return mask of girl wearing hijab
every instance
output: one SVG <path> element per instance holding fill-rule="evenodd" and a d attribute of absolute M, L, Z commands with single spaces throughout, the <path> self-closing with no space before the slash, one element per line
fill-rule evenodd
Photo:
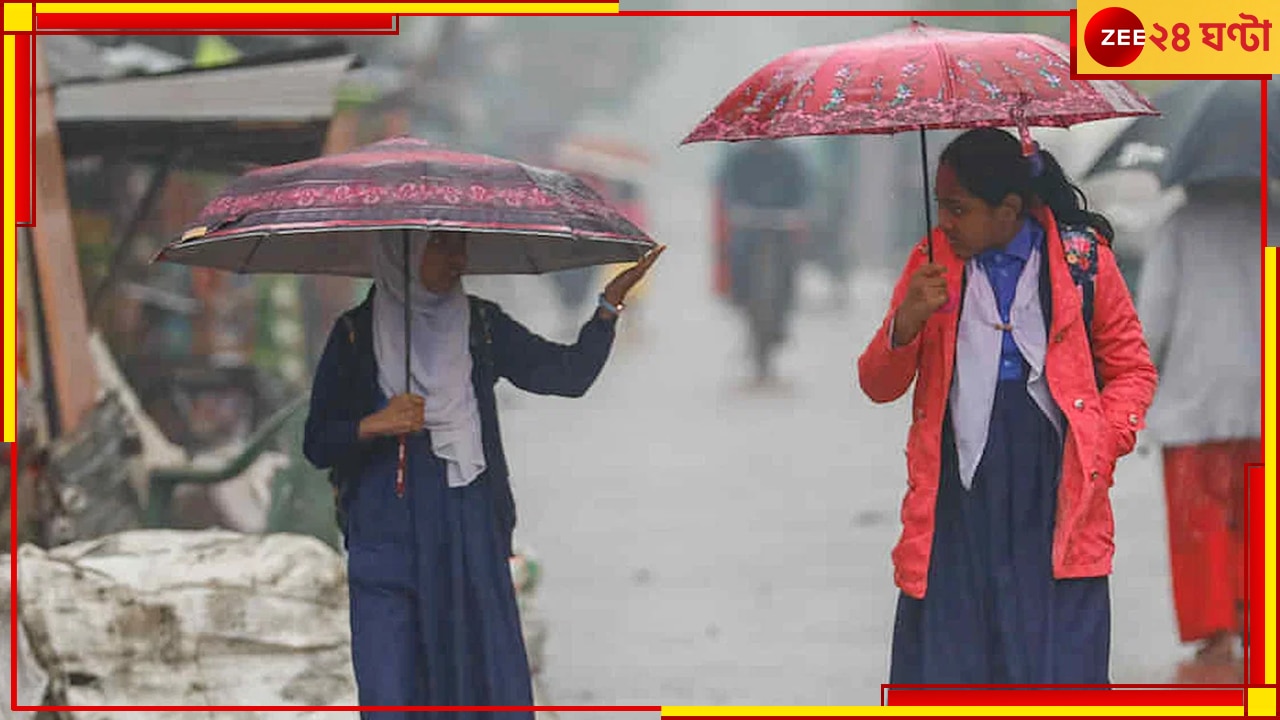
<path fill-rule="evenodd" d="M 434 232 L 428 242 L 411 242 L 409 264 L 417 278 L 405 288 L 404 242 L 397 236 L 382 237 L 374 248 L 374 285 L 367 299 L 336 322 L 317 368 L 304 436 L 304 454 L 316 468 L 333 469 L 347 551 L 353 662 L 361 706 L 532 706 L 531 682 L 509 566 L 515 511 L 497 420 L 494 386 L 502 377 L 528 392 L 579 398 L 594 383 L 608 356 L 625 296 L 661 253 L 661 247 L 611 281 L 599 298 L 599 306 L 572 346 L 553 343 L 534 334 L 490 302 L 465 294 L 460 280 L 467 263 L 465 233 Z M 400 436 L 407 436 L 404 474 L 400 472 Z M 532 712 L 511 712 L 500 716 L 532 720 Z M 409 345 L 406 349 L 405 302 L 409 303 Z M 405 353 L 410 363 L 409 390 L 405 385 Z M 377 718 L 410 717 L 401 711 Z"/>
<path fill-rule="evenodd" d="M 934 261 L 927 262 L 926 241 L 920 241 L 896 286 L 887 318 L 858 361 L 860 386 L 875 403 L 895 401 L 915 382 L 907 447 L 908 487 L 902 508 L 903 530 L 893 554 L 899 596 L 892 648 L 890 683 L 1025 684 L 1109 684 L 1110 602 L 1108 584 L 1114 549 L 1114 524 L 1109 495 L 1116 460 L 1131 451 L 1156 387 L 1156 375 L 1133 304 L 1109 247 L 1112 230 L 1106 219 L 1081 207 L 1082 194 L 1071 184 L 1052 155 L 995 128 L 964 132 L 943 151 L 935 179 L 939 221 L 932 233 Z"/>

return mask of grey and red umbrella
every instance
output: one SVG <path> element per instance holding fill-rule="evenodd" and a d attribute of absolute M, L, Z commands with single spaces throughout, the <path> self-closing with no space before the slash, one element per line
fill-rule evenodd
<path fill-rule="evenodd" d="M 722 100 L 681 143 L 717 140 L 730 141 L 841 134 L 889 134 L 919 130 L 927 218 L 931 213 L 925 130 L 988 127 L 1017 127 L 1028 155 L 1033 149 L 1029 128 L 1033 126 L 1067 127 L 1079 123 L 1117 117 L 1160 114 L 1149 102 L 1121 81 L 1072 79 L 1069 47 L 1056 40 L 1036 34 L 981 32 L 934 28 L 915 21 L 908 28 L 848 43 L 801 49 L 784 55 L 755 72 Z"/>
<path fill-rule="evenodd" d="M 299 273 L 371 277 L 370 232 L 404 231 L 415 238 L 434 230 L 457 230 L 468 234 L 468 274 L 525 274 L 637 260 L 656 243 L 577 177 L 492 156 L 458 152 L 412 138 L 394 138 L 331 156 L 251 171 L 231 183 L 207 205 L 181 239 L 164 247 L 155 260 L 248 273 Z"/>
<path fill-rule="evenodd" d="M 579 267 L 639 260 L 657 244 L 588 186 L 572 175 L 491 156 L 459 152 L 412 138 L 394 138 L 343 153 L 251 171 L 229 184 L 208 204 L 181 238 L 165 246 L 153 260 L 246 273 L 318 274 L 357 277 L 372 277 L 372 252 L 380 235 L 397 232 L 404 243 L 405 285 L 410 285 L 409 244 L 428 239 L 432 231 L 449 230 L 467 235 L 468 274 L 532 274 Z M 403 437 L 397 489 L 403 486 L 405 449 Z M 406 393 L 409 387 L 410 362 L 406 351 L 405 366 Z M 405 305 L 405 333 L 409 333 L 409 305 Z"/>

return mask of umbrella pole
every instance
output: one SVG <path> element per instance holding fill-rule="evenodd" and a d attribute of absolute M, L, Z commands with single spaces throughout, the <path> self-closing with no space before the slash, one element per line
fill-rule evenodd
<path fill-rule="evenodd" d="M 410 251 L 410 230 L 402 230 L 402 237 L 404 258 L 403 267 L 404 291 L 405 296 L 404 301 L 405 345 L 406 350 L 404 359 L 405 365 L 405 393 L 411 392 L 411 357 L 410 328 L 411 322 L 410 299 L 412 292 L 411 288 Z"/>
<path fill-rule="evenodd" d="M 932 206 L 930 192 L 929 169 L 927 147 L 926 130 L 921 127 L 920 132 L 921 164 L 926 222 L 926 237 L 929 263 L 933 263 L 932 222 Z"/>
<path fill-rule="evenodd" d="M 403 299 L 404 315 L 405 349 L 405 393 L 409 394 L 411 390 L 411 314 L 410 305 L 412 289 L 410 283 L 410 231 L 406 228 L 402 233 L 404 295 Z M 395 488 L 397 497 L 403 497 L 405 490 L 405 479 L 407 467 L 407 434 L 399 437 L 398 466 Z"/>

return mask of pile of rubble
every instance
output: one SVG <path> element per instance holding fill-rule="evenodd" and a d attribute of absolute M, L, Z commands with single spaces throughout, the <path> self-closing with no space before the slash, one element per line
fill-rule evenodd
<path fill-rule="evenodd" d="M 350 664 L 347 586 L 343 556 L 313 537 L 287 534 L 252 535 L 222 530 L 196 531 L 144 530 L 121 533 L 46 550 L 24 545 L 18 555 L 19 620 L 18 693 L 20 705 L 117 705 L 220 706 L 253 705 L 354 706 L 358 701 Z M 537 571 L 536 562 L 521 556 L 513 560 L 513 579 L 519 589 L 532 664 L 539 666 L 543 629 L 531 606 Z M 128 718 L 128 712 L 97 711 L 69 716 L 109 720 Z M 3 672 L 4 717 L 20 718 L 9 709 L 9 671 Z M 3 618 L 8 625 L 9 575 L 2 573 Z M 172 713 L 185 720 L 194 713 Z M 299 713 L 295 717 L 304 718 L 321 713 Z"/>

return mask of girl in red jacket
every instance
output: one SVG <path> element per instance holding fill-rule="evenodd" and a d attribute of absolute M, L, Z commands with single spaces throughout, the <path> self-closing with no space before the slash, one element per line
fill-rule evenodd
<path fill-rule="evenodd" d="M 1113 231 L 1105 218 L 1080 206 L 1083 197 L 1050 154 L 995 128 L 965 132 L 942 152 L 936 182 L 939 221 L 932 233 L 934 262 L 928 262 L 926 239 L 921 241 L 900 278 L 884 323 L 857 362 L 863 391 L 876 402 L 896 401 L 915 381 L 912 422 L 907 442 L 908 488 L 902 507 L 903 531 L 893 554 L 899 597 L 892 652 L 890 683 L 1080 684 L 1109 683 L 1110 607 L 1108 582 L 1114 547 L 1114 527 L 1109 495 L 1116 459 L 1131 451 L 1156 385 L 1156 375 L 1133 304 L 1108 245 Z"/>

